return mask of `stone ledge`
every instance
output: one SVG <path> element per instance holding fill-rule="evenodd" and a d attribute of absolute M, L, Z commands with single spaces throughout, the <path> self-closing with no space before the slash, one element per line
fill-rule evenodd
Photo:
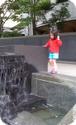
<path fill-rule="evenodd" d="M 47 80 L 50 84 L 52 81 L 54 85 L 54 83 L 60 84 L 66 86 L 70 86 L 68 87 L 73 86 L 75 87 L 76 85 L 76 77 L 64 75 L 58 74 L 52 74 L 45 72 L 40 72 L 38 73 L 32 73 L 32 78 L 34 75 L 36 79 L 42 80 L 47 82 Z"/>

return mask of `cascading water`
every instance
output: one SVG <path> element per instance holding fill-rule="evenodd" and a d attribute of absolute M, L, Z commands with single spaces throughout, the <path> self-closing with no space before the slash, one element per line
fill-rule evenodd
<path fill-rule="evenodd" d="M 9 124 L 13 125 L 12 120 L 12 119 L 16 117 L 19 111 L 20 112 L 26 110 L 31 110 L 33 106 L 41 105 L 42 104 L 46 104 L 46 99 L 33 95 L 29 92 L 31 92 L 31 78 L 32 72 L 31 67 L 27 62 L 26 64 L 24 56 L 14 55 L 7 56 L 3 55 L 5 56 L 0 56 L 0 113 L 2 120 L 8 124 Z"/>

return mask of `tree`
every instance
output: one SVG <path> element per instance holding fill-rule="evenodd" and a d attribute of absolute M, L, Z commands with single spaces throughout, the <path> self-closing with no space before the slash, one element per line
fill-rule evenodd
<path fill-rule="evenodd" d="M 67 8 L 68 7 L 68 3 L 66 1 L 64 4 L 63 2 L 60 6 L 60 9 L 54 9 L 52 14 L 50 15 L 52 16 L 50 20 L 49 19 L 49 23 L 51 27 L 54 26 L 58 26 L 60 28 L 58 29 L 63 29 L 64 23 L 65 20 L 70 17 L 70 14 Z"/>
<path fill-rule="evenodd" d="M 13 19 L 19 22 L 18 26 L 16 28 L 20 29 L 23 28 L 28 25 L 31 24 L 32 21 L 33 29 L 33 34 L 36 34 L 37 33 L 37 29 L 36 24 L 37 22 L 40 18 L 44 20 L 45 23 L 49 22 L 48 23 L 50 22 L 48 21 L 47 21 L 45 17 L 45 14 L 49 9 L 50 11 L 53 10 L 54 6 L 58 4 L 63 2 L 64 1 L 69 1 L 67 0 L 57 0 L 56 4 L 53 4 L 49 1 L 51 0 L 14 0 L 13 4 L 11 4 L 12 11 L 13 9 L 14 11 L 14 15 L 12 17 Z M 61 10 L 57 10 L 53 12 L 55 13 L 52 13 L 52 19 L 50 21 L 51 22 L 57 23 L 59 21 L 61 22 L 62 21 L 63 23 L 64 17 L 68 17 L 69 13 L 68 15 L 67 5 L 66 7 L 63 3 L 62 6 Z M 29 15 L 25 18 L 23 18 L 23 14 L 24 14 L 26 13 Z"/>
<path fill-rule="evenodd" d="M 17 26 L 15 27 L 18 31 L 19 28 L 19 30 L 25 27 L 26 26 L 28 26 L 32 21 L 33 29 L 33 34 L 36 34 L 37 32 L 36 24 L 39 19 L 42 18 L 43 18 L 43 21 L 44 19 L 46 23 L 45 17 L 45 13 L 49 10 L 52 10 L 57 3 L 55 4 L 50 3 L 50 0 L 7 0 L 1 5 L 0 10 L 0 31 L 2 34 L 3 30 L 3 26 L 5 22 L 9 19 L 13 19 L 15 21 L 19 22 Z M 56 17 L 55 13 L 54 15 L 53 13 L 53 17 Z M 8 15 L 6 14 L 9 13 Z M 59 1 L 58 2 L 59 4 Z"/>
<path fill-rule="evenodd" d="M 12 17 L 13 13 L 11 9 L 10 8 L 11 3 L 13 3 L 13 0 L 7 0 L 2 4 L 0 6 L 0 37 L 2 35 L 3 31 L 3 27 L 6 21 Z"/>
<path fill-rule="evenodd" d="M 12 10 L 14 10 L 14 16 L 13 14 L 12 19 L 18 21 L 19 23 L 17 27 L 15 28 L 23 28 L 28 25 L 32 22 L 33 28 L 33 34 L 36 34 L 37 32 L 36 23 L 39 18 L 39 17 L 43 16 L 45 12 L 51 8 L 51 4 L 49 0 L 45 1 L 47 0 L 15 0 L 11 6 Z M 25 18 L 23 18 L 23 14 L 24 14 L 24 13 L 29 15 Z"/>

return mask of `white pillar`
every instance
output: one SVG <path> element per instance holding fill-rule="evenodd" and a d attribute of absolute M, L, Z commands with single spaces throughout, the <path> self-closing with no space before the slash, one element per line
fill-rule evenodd
<path fill-rule="evenodd" d="M 28 35 L 31 36 L 33 35 L 33 28 L 32 21 L 30 25 L 29 23 L 28 30 Z"/>
<path fill-rule="evenodd" d="M 55 4 L 57 0 L 50 0 L 50 3 Z"/>

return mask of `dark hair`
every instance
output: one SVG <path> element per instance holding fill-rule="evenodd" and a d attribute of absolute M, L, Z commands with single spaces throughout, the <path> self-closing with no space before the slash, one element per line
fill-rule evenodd
<path fill-rule="evenodd" d="M 53 32 L 53 31 L 49 33 L 54 35 L 54 39 L 56 39 L 58 35 L 58 32 Z"/>

